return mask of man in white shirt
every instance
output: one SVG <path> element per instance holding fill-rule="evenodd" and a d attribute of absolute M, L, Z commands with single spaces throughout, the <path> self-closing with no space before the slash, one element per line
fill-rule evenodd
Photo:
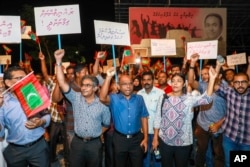
<path fill-rule="evenodd" d="M 165 92 L 162 90 L 154 86 L 154 76 L 152 72 L 151 71 L 147 71 L 142 74 L 142 81 L 143 89 L 137 92 L 137 94 L 143 96 L 147 109 L 149 113 L 148 126 L 148 150 L 144 158 L 143 167 L 150 167 L 151 162 L 152 160 L 153 167 L 159 167 L 161 166 L 161 162 L 160 161 L 155 159 L 155 156 L 151 161 L 151 152 L 154 151 L 150 148 L 152 148 L 153 134 L 154 136 L 153 123 L 154 117 L 156 112 L 157 104 L 159 97 L 163 95 Z"/>

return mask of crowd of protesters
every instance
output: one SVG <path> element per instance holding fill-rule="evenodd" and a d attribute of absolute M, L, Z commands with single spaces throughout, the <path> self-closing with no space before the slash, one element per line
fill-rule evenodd
<path fill-rule="evenodd" d="M 218 59 L 204 64 L 202 69 L 199 65 L 199 55 L 194 53 L 188 61 L 185 56 L 182 63 L 173 65 L 170 69 L 153 69 L 149 66 L 140 65 L 137 70 L 132 64 L 127 71 L 121 67 L 111 67 L 104 72 L 100 64 L 100 57 L 96 57 L 94 65 L 83 64 L 71 65 L 65 68 L 62 66 L 63 58 L 67 52 L 63 49 L 59 49 L 54 52 L 55 64 L 55 75 L 50 76 L 47 71 L 45 56 L 41 51 L 38 55 L 41 65 L 41 73 L 35 73 L 36 77 L 48 94 L 51 104 L 49 108 L 30 118 L 26 116 L 22 108 L 22 102 L 18 100 L 12 90 L 6 91 L 32 71 L 31 65 L 8 66 L 0 77 L 0 148 L 2 152 L 0 158 L 1 166 L 18 167 L 37 166 L 41 167 L 58 166 L 57 145 L 60 140 L 63 144 L 64 165 L 74 167 L 82 166 L 91 167 L 172 167 L 186 167 L 190 165 L 190 160 L 193 160 L 194 166 L 201 167 L 230 167 L 230 151 L 250 151 L 250 91 L 249 87 L 250 67 L 250 56 L 247 57 L 248 62 L 247 66 L 238 72 L 226 66 L 226 60 Z"/>

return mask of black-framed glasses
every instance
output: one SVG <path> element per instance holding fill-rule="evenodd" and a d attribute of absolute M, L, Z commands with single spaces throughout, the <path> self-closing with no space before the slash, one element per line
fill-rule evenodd
<path fill-rule="evenodd" d="M 241 81 L 234 81 L 233 84 L 238 85 L 242 85 L 245 84 L 243 85 L 248 84 L 248 81 L 247 80 L 243 80 Z"/>
<path fill-rule="evenodd" d="M 122 86 L 133 86 L 133 82 L 128 82 L 130 83 L 118 83 Z"/>
<path fill-rule="evenodd" d="M 23 77 L 24 79 L 24 76 L 20 76 L 18 77 L 13 77 L 10 79 L 21 80 Z"/>
<path fill-rule="evenodd" d="M 81 86 L 83 87 L 90 88 L 94 86 L 93 84 L 82 84 Z"/>

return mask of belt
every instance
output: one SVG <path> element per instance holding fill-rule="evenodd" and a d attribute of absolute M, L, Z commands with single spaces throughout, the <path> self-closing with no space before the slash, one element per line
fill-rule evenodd
<path fill-rule="evenodd" d="M 30 147 L 37 143 L 41 140 L 45 138 L 42 136 L 41 137 L 34 141 L 23 145 L 21 145 L 13 143 L 8 143 L 11 145 L 19 147 Z"/>
<path fill-rule="evenodd" d="M 121 133 L 115 129 L 114 131 L 121 136 L 125 137 L 129 139 L 130 138 L 132 138 L 136 136 L 142 132 L 140 131 L 139 131 L 133 134 L 125 134 Z"/>
<path fill-rule="evenodd" d="M 76 137 L 84 142 L 88 142 L 93 140 L 100 139 L 100 136 L 96 137 L 81 137 L 76 134 L 75 135 Z"/>

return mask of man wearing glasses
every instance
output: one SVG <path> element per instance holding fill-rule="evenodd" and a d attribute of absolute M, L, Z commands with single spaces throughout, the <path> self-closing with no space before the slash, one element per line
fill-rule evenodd
<path fill-rule="evenodd" d="M 249 76 L 245 73 L 238 73 L 234 75 L 233 82 L 233 87 L 226 87 L 220 86 L 217 92 L 222 96 L 225 97 L 227 105 L 227 109 L 224 124 L 223 122 L 222 129 L 224 130 L 223 141 L 223 145 L 225 156 L 225 166 L 228 167 L 230 166 L 230 151 L 250 151 L 250 123 L 249 125 L 250 119 L 250 95 L 249 80 Z"/>
<path fill-rule="evenodd" d="M 4 137 L 4 129 L 6 128 L 8 131 L 8 135 L 6 139 L 9 144 L 4 150 L 3 154 L 8 166 L 13 167 L 17 166 L 20 167 L 34 166 L 47 167 L 49 166 L 49 148 L 47 143 L 44 139 L 43 134 L 45 133 L 45 129 L 50 123 L 50 115 L 45 112 L 40 113 L 31 118 L 27 118 L 21 106 L 21 102 L 17 98 L 14 93 L 8 92 L 3 96 L 1 93 L 0 100 L 0 137 Z M 22 78 L 26 76 L 25 71 L 21 68 L 17 66 L 13 66 L 8 68 L 4 73 L 4 83 L 7 87 L 11 87 L 13 85 Z"/>
<path fill-rule="evenodd" d="M 76 92 L 69 84 L 66 80 L 64 74 L 62 70 L 62 59 L 65 53 L 63 49 L 60 49 L 55 51 L 54 55 L 56 60 L 56 74 L 59 86 L 67 99 L 72 103 L 74 119 L 74 129 L 75 135 L 72 140 L 70 152 L 70 166 L 75 167 L 81 166 L 92 167 L 98 167 L 100 163 L 102 155 L 102 145 L 100 137 L 108 128 L 110 124 L 110 119 L 111 115 L 108 107 L 101 103 L 96 95 L 96 91 L 98 90 L 99 83 L 96 77 L 88 75 L 84 76 L 81 81 L 81 92 Z"/>

